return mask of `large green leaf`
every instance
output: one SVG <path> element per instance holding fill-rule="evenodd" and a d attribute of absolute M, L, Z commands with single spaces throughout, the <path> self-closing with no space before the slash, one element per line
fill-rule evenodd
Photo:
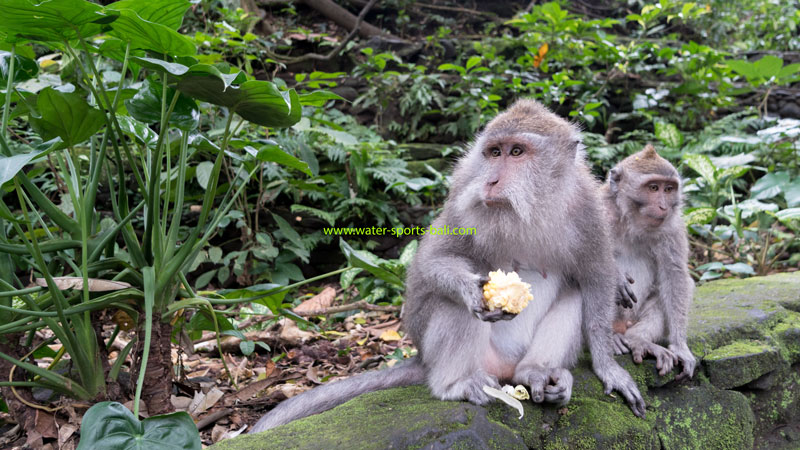
<path fill-rule="evenodd" d="M 246 81 L 237 86 L 230 85 L 226 86 L 226 81 L 217 76 L 211 75 L 202 75 L 191 71 L 178 82 L 178 89 L 192 97 L 210 103 L 226 107 L 252 123 L 270 127 L 289 127 L 300 121 L 302 109 L 297 92 L 293 88 L 287 92 L 288 100 L 272 82 L 257 80 Z"/>
<path fill-rule="evenodd" d="M 783 192 L 783 188 L 789 185 L 790 177 L 789 172 L 777 172 L 775 173 L 768 173 L 757 181 L 751 188 L 751 197 L 759 200 L 771 198 L 776 196 Z"/>
<path fill-rule="evenodd" d="M 118 10 L 119 16 L 111 25 L 112 29 L 110 34 L 126 42 L 130 42 L 133 48 L 139 48 L 153 51 L 160 54 L 173 55 L 192 55 L 196 53 L 196 47 L 192 40 L 167 26 L 146 20 L 139 16 L 135 11 L 128 9 Z"/>
<path fill-rule="evenodd" d="M 309 176 L 313 175 L 307 163 L 298 159 L 282 150 L 281 148 L 275 145 L 268 145 L 261 148 L 257 154 L 257 159 L 266 162 L 273 162 L 302 171 Z"/>
<path fill-rule="evenodd" d="M 800 206 L 800 178 L 796 178 L 792 183 L 787 185 L 783 188 L 784 190 L 784 197 L 787 203 L 787 206 L 792 207 Z"/>
<path fill-rule="evenodd" d="M 692 225 L 700 225 L 709 223 L 715 218 L 717 213 L 715 209 L 710 207 L 699 207 L 687 210 L 684 215 L 684 219 L 687 226 Z"/>
<path fill-rule="evenodd" d="M 79 36 L 90 37 L 101 32 L 106 24 L 114 20 L 116 16 L 104 14 L 102 6 L 83 0 L 47 0 L 37 3 L 27 0 L 1 0 L 0 5 L 0 31 L 9 35 L 37 40 L 56 41 L 73 40 Z"/>
<path fill-rule="evenodd" d="M 185 0 L 121 0 L 106 6 L 106 10 L 121 10 L 126 9 L 134 11 L 143 19 L 147 21 L 163 25 L 177 31 L 182 24 L 184 15 L 191 5 L 189 1 Z"/>
<path fill-rule="evenodd" d="M 783 58 L 768 54 L 753 63 L 756 72 L 759 77 L 767 79 L 778 75 L 783 67 Z"/>
<path fill-rule="evenodd" d="M 34 158 L 42 152 L 40 151 L 30 153 L 15 155 L 8 157 L 0 156 L 0 186 L 14 178 L 19 171 Z"/>
<path fill-rule="evenodd" d="M 105 123 L 104 116 L 101 111 L 90 106 L 80 94 L 60 92 L 51 87 L 47 87 L 38 93 L 37 106 L 39 117 L 30 116 L 29 120 L 31 124 L 45 141 L 59 136 L 63 142 L 62 147 L 70 147 L 86 140 L 101 129 Z"/>
<path fill-rule="evenodd" d="M 659 121 L 655 121 L 655 135 L 663 144 L 673 149 L 680 148 L 683 142 L 683 136 L 676 126 L 670 123 Z"/>
<path fill-rule="evenodd" d="M 202 446 L 196 426 L 189 415 L 184 412 L 155 416 L 139 421 L 129 410 L 119 403 L 106 401 L 95 404 L 84 415 L 81 426 L 81 438 L 78 446 L 79 450 L 96 450 L 139 449 L 143 450 L 162 449 L 200 450 Z"/>
<path fill-rule="evenodd" d="M 790 208 L 788 209 L 782 210 L 776 213 L 776 217 L 782 222 L 786 222 L 794 220 L 800 220 L 800 208 Z"/>
<path fill-rule="evenodd" d="M 371 254 L 353 249 L 347 242 L 340 238 L 340 248 L 351 266 L 364 269 L 386 282 L 398 287 L 402 287 L 404 283 L 401 277 L 394 273 L 385 269 L 379 265 L 379 260 Z"/>
<path fill-rule="evenodd" d="M 183 75 L 189 71 L 189 67 L 182 64 L 169 62 L 155 58 L 141 57 L 131 57 L 131 60 L 145 68 L 157 72 L 165 72 L 176 77 Z"/>
<path fill-rule="evenodd" d="M 38 72 L 38 64 L 32 59 L 16 54 L 14 57 L 14 74 L 13 78 L 14 82 L 23 82 L 36 76 Z M 8 81 L 11 58 L 11 52 L 0 51 L 0 88 L 5 89 Z"/>
<path fill-rule="evenodd" d="M 125 105 L 130 115 L 141 122 L 148 123 L 159 123 L 161 119 L 161 105 L 163 88 L 161 83 L 146 80 L 142 87 L 133 98 L 125 101 Z M 169 119 L 169 123 L 183 130 L 193 130 L 198 126 L 200 114 L 196 103 L 192 99 L 180 94 Z M 170 102 L 177 91 L 168 87 L 167 96 L 167 102 Z"/>
<path fill-rule="evenodd" d="M 136 139 L 140 144 L 147 145 L 155 145 L 158 139 L 158 135 L 146 125 L 146 124 L 128 116 L 119 115 L 117 119 L 120 125 L 122 132 L 132 138 Z"/>
<path fill-rule="evenodd" d="M 683 159 L 689 167 L 703 177 L 709 185 L 715 185 L 718 180 L 716 174 L 716 169 L 713 163 L 706 155 L 694 154 L 685 154 Z"/>
<path fill-rule="evenodd" d="M 755 67 L 754 64 L 750 63 L 745 60 L 729 60 L 724 63 L 729 67 L 735 72 L 749 80 L 754 79 L 758 77 L 758 72 Z"/>

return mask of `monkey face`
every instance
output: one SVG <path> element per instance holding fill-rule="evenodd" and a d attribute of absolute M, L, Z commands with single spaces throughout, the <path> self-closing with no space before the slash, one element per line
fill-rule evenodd
<path fill-rule="evenodd" d="M 510 205 L 509 193 L 514 183 L 518 183 L 525 178 L 526 163 L 531 157 L 534 151 L 530 144 L 521 139 L 503 139 L 501 140 L 487 142 L 483 149 L 482 154 L 486 169 L 482 195 L 483 203 L 488 207 L 503 207 Z"/>
<path fill-rule="evenodd" d="M 679 190 L 679 183 L 677 179 L 670 177 L 665 177 L 658 175 L 652 175 L 640 178 L 637 183 L 633 184 L 634 192 L 630 193 L 630 197 L 637 206 L 639 216 L 642 223 L 651 227 L 658 227 L 675 211 L 680 202 Z"/>
<path fill-rule="evenodd" d="M 515 209 L 523 209 L 531 206 L 530 203 L 540 200 L 550 189 L 544 189 L 552 184 L 552 177 L 559 172 L 550 160 L 553 144 L 548 137 L 526 132 L 512 132 L 490 133 L 478 142 L 481 169 L 477 172 L 481 181 L 480 199 L 484 206 L 491 209 L 511 207 Z"/>

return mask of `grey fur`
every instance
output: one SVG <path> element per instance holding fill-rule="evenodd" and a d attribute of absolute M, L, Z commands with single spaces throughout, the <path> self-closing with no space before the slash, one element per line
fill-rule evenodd
<path fill-rule="evenodd" d="M 643 355 L 655 355 L 660 373 L 665 374 L 678 362 L 684 367 L 678 378 L 692 377 L 697 362 L 687 346 L 687 328 L 688 312 L 693 296 L 694 284 L 688 272 L 688 239 L 685 224 L 681 216 L 681 185 L 677 172 L 669 162 L 657 156 L 651 147 L 625 159 L 611 171 L 604 190 L 615 242 L 615 256 L 620 270 L 630 276 L 634 282 L 631 286 L 639 302 L 630 309 L 618 307 L 615 319 L 626 332 L 614 334 L 613 349 L 619 354 L 631 351 L 636 362 L 641 362 Z M 653 175 L 670 178 L 678 186 L 663 223 L 657 226 L 643 226 L 640 222 L 642 202 L 637 191 Z M 666 348 L 657 344 L 667 344 Z"/>
<path fill-rule="evenodd" d="M 571 395 L 571 377 L 562 375 L 575 365 L 581 346 L 581 333 L 588 342 L 595 371 L 608 391 L 620 390 L 638 416 L 644 416 L 645 406 L 634 380 L 612 359 L 611 323 L 616 276 L 599 188 L 582 156 L 579 130 L 534 101 L 523 100 L 489 123 L 470 151 L 459 162 L 453 174 L 451 190 L 443 211 L 432 226 L 477 227 L 476 236 L 424 236 L 408 273 L 404 323 L 419 351 L 433 395 L 443 399 L 465 399 L 480 405 L 490 400 L 480 389 L 485 384 L 498 386 L 497 376 L 530 385 L 533 399 L 565 404 Z M 489 323 L 474 319 L 473 314 L 482 307 L 480 279 L 490 271 L 499 269 L 519 271 L 523 279 L 531 283 L 534 299 L 519 316 L 509 321 Z M 492 181 L 491 161 L 481 152 L 499 142 L 534 144 L 534 156 L 525 161 L 513 181 L 504 188 L 509 207 L 485 206 L 483 191 Z M 500 359 L 506 370 L 487 370 L 487 354 Z M 530 143 L 530 133 L 541 136 Z"/>
<path fill-rule="evenodd" d="M 486 385 L 498 388 L 500 380 L 529 385 L 533 401 L 565 404 L 571 397 L 572 377 L 569 371 L 576 363 L 585 336 L 591 350 L 593 367 L 608 392 L 619 390 L 637 415 L 644 416 L 645 404 L 632 377 L 613 360 L 611 325 L 616 272 L 598 184 L 585 163 L 578 129 L 532 100 L 521 100 L 490 122 L 454 170 L 451 189 L 441 214 L 434 222 L 433 227 L 477 227 L 476 236 L 424 235 L 406 278 L 406 300 L 402 315 L 405 327 L 419 350 L 418 359 L 397 369 L 362 375 L 314 389 L 282 403 L 258 422 L 252 432 L 262 431 L 330 408 L 364 392 L 426 381 L 434 396 L 444 400 L 465 400 L 482 405 L 492 400 L 481 389 Z M 524 280 L 532 284 L 533 300 L 518 316 L 486 312 L 481 289 L 490 270 L 516 270 Z M 522 158 L 503 157 L 508 165 L 498 168 L 485 150 L 500 147 L 505 151 L 516 146 L 527 150 Z M 487 189 L 493 185 L 500 204 L 487 205 Z"/>

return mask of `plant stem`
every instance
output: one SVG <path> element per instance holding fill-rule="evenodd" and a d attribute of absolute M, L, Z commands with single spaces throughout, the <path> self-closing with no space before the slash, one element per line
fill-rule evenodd
<path fill-rule="evenodd" d="M 5 96 L 2 117 L 2 129 L 0 133 L 4 140 L 7 135 L 7 130 L 10 107 L 12 87 L 13 87 L 15 66 L 15 44 L 12 44 L 11 49 L 11 54 L 8 69 L 8 78 L 5 92 Z"/>

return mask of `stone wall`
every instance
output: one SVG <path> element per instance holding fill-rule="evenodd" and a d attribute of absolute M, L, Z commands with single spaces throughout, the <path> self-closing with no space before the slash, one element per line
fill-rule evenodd
<path fill-rule="evenodd" d="M 525 418 L 519 419 L 516 411 L 500 403 L 482 407 L 463 402 L 444 402 L 433 399 L 422 385 L 367 394 L 330 411 L 259 434 L 242 436 L 217 444 L 213 449 L 301 448 L 305 449 L 366 448 L 453 448 L 636 449 L 701 449 L 800 448 L 800 273 L 718 281 L 699 286 L 690 317 L 689 346 L 702 363 L 693 381 L 676 382 L 673 374 L 660 378 L 651 359 L 640 365 L 633 364 L 629 355 L 616 358 L 635 378 L 648 405 L 646 419 L 635 418 L 620 395 L 604 396 L 601 384 L 592 373 L 586 355 L 574 371 L 575 381 L 572 401 L 564 409 L 525 402 Z"/>

